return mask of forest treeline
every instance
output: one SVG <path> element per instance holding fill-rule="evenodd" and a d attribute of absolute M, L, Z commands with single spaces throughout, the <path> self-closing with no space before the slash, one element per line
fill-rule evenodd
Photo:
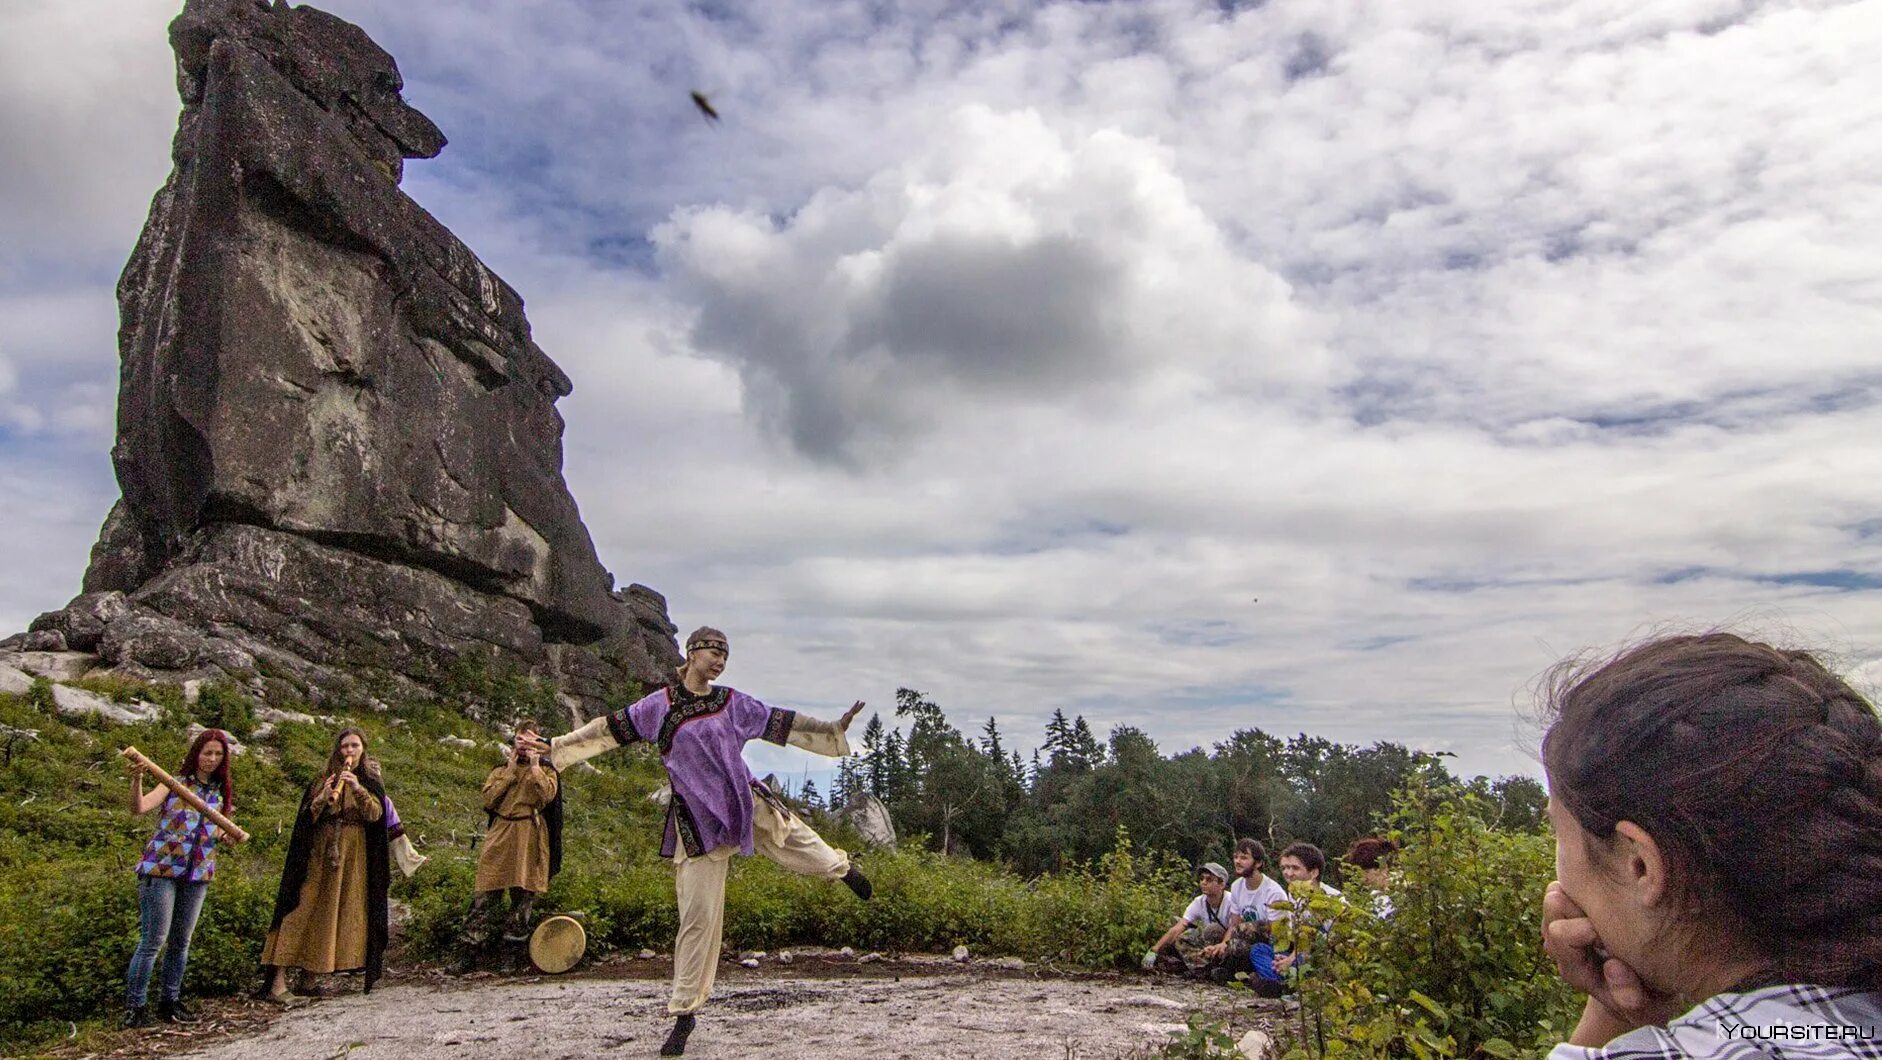
<path fill-rule="evenodd" d="M 1169 852 L 1190 861 L 1223 860 L 1237 837 L 1260 838 L 1273 851 L 1296 839 L 1312 842 L 1336 858 L 1353 839 L 1376 830 L 1396 794 L 1412 780 L 1455 781 L 1442 756 L 1383 741 L 1362 747 L 1302 734 L 1285 740 L 1256 728 L 1242 729 L 1213 746 L 1167 755 L 1138 727 L 1118 724 L 1101 742 L 1084 717 L 1054 711 L 1042 744 L 1027 756 L 1008 744 L 993 717 L 971 734 L 951 722 L 940 705 L 918 690 L 900 688 L 891 724 L 872 714 L 862 731 L 856 754 L 843 761 L 827 801 L 841 807 L 856 793 L 868 793 L 886 803 L 899 835 L 925 834 L 929 849 L 1007 863 L 1030 875 L 1092 861 L 1110 851 L 1121 826 L 1144 848 Z M 1457 781 L 1485 800 L 1497 828 L 1536 831 L 1545 823 L 1546 792 L 1538 780 L 1520 775 Z M 811 804 L 823 806 L 822 795 L 809 780 L 800 794 Z"/>

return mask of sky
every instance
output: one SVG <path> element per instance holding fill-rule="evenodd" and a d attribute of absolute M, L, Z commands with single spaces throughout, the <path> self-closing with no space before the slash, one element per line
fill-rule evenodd
<path fill-rule="evenodd" d="M 537 341 L 567 371 L 565 473 L 605 565 L 666 594 L 675 623 L 726 628 L 734 645 L 726 680 L 770 702 L 833 716 L 855 698 L 888 708 L 898 687 L 921 689 L 970 732 L 996 717 L 1009 745 L 1034 746 L 1053 710 L 1146 730 L 1166 754 L 1212 744 L 1243 728 L 1450 752 L 1460 774 L 1535 774 L 1536 681 L 1558 659 L 1652 634 L 1724 627 L 1822 651 L 1872 693 L 1882 676 L 1882 242 L 1882 4 L 1695 0 L 1290 0 L 1193 2 L 494 0 L 329 0 L 398 58 L 410 101 L 451 139 L 440 158 L 408 163 L 403 186 L 524 296 Z M 73 596 L 99 525 L 114 499 L 115 281 L 164 175 L 178 104 L 164 29 L 176 0 L 0 1 L 0 493 L 0 633 Z M 820 768 L 800 751 L 753 751 L 758 771 Z M 723 116 L 712 124 L 691 105 L 695 89 Z"/>

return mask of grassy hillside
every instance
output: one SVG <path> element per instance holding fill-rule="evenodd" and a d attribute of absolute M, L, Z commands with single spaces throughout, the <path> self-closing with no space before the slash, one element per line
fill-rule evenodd
<path fill-rule="evenodd" d="M 193 719 L 251 733 L 250 704 L 222 689 L 187 707 L 175 690 L 114 683 L 93 690 L 166 704 L 164 722 L 126 726 L 58 717 L 43 686 L 24 696 L 0 695 L 0 724 L 39 732 L 37 741 L 16 741 L 0 772 L 0 983 L 0 1052 L 16 1053 L 80 1023 L 114 1020 L 121 1009 L 125 968 L 137 938 L 134 868 L 155 817 L 132 818 L 126 807 L 127 773 L 116 751 L 130 743 L 173 772 L 185 750 L 184 728 Z M 1191 889 L 1184 865 L 1131 857 L 1127 844 L 1092 866 L 1028 881 L 998 866 L 913 851 L 865 854 L 860 862 L 877 884 L 877 901 L 861 904 L 841 885 L 789 875 L 762 859 L 738 859 L 728 890 L 726 946 L 760 948 L 807 944 L 908 951 L 938 950 L 965 942 L 977 951 L 1095 966 L 1128 962 L 1163 928 Z M 392 897 L 412 910 L 405 962 L 444 953 L 458 930 L 474 874 L 479 785 L 499 757 L 495 734 L 450 706 L 419 704 L 337 718 L 338 725 L 283 724 L 236 759 L 234 819 L 254 835 L 249 844 L 223 847 L 192 950 L 186 993 L 202 997 L 251 989 L 298 797 L 321 767 L 340 723 L 363 728 L 409 833 L 432 860 L 408 881 L 395 872 Z M 615 752 L 566 777 L 566 867 L 538 909 L 587 911 L 592 948 L 670 949 L 676 922 L 671 869 L 657 857 L 662 810 L 646 797 L 663 779 L 657 760 L 641 750 Z M 817 824 L 833 842 L 855 849 L 855 837 L 826 821 Z M 439 743 L 447 735 L 475 740 L 475 749 Z"/>

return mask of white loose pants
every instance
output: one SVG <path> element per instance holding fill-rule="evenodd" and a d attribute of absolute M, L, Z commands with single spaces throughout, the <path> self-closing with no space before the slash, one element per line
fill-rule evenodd
<path fill-rule="evenodd" d="M 687 856 L 682 845 L 674 857 L 679 925 L 674 954 L 674 978 L 668 1013 L 676 1015 L 698 1011 L 711 995 L 722 945 L 725 886 L 730 859 L 739 849 L 727 844 L 696 858 Z M 845 851 L 830 846 L 795 814 L 781 814 L 764 799 L 754 799 L 753 841 L 755 851 L 792 872 L 838 880 L 847 874 L 851 864 Z"/>

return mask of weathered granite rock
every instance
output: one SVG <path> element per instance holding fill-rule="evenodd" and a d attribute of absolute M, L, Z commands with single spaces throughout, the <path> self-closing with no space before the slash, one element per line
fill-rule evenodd
<path fill-rule="evenodd" d="M 85 675 L 96 668 L 100 661 L 96 655 L 80 652 L 18 652 L 9 654 L 0 662 L 31 674 L 57 681 L 73 680 Z"/>
<path fill-rule="evenodd" d="M 853 796 L 838 813 L 839 818 L 851 824 L 868 844 L 888 848 L 895 848 L 897 839 L 892 819 L 885 805 L 874 797 L 865 793 L 860 793 Z"/>
<path fill-rule="evenodd" d="M 140 701 L 127 704 L 115 702 L 106 696 L 63 684 L 54 684 L 52 689 L 54 705 L 59 713 L 69 716 L 96 715 L 119 724 L 132 724 L 156 720 L 162 715 L 162 708 L 156 704 Z"/>
<path fill-rule="evenodd" d="M 67 650 L 95 652 L 109 624 L 129 613 L 131 606 L 122 591 L 85 591 L 62 609 L 40 615 L 29 627 L 29 632 L 56 631 L 63 636 Z"/>
<path fill-rule="evenodd" d="M 0 693 L 16 695 L 23 695 L 30 691 L 35 678 L 25 672 L 9 665 L 0 665 Z"/>
<path fill-rule="evenodd" d="M 28 632 L 21 644 L 21 649 L 30 652 L 63 652 L 69 650 L 65 636 L 55 628 Z"/>
<path fill-rule="evenodd" d="M 405 159 L 434 157 L 446 143 L 436 126 L 401 99 L 397 64 L 358 27 L 310 7 L 254 0 L 189 0 L 170 28 L 183 107 L 172 149 L 174 165 L 120 280 L 119 433 L 112 455 L 123 494 L 103 525 L 79 599 L 33 624 L 41 644 L 97 651 L 118 671 L 259 672 L 293 681 L 313 698 L 370 688 L 431 689 L 472 651 L 506 670 L 552 678 L 590 714 L 627 687 L 661 683 L 681 660 L 663 598 L 641 585 L 615 592 L 561 475 L 563 423 L 555 407 L 572 383 L 533 341 L 520 297 L 399 187 Z"/>

